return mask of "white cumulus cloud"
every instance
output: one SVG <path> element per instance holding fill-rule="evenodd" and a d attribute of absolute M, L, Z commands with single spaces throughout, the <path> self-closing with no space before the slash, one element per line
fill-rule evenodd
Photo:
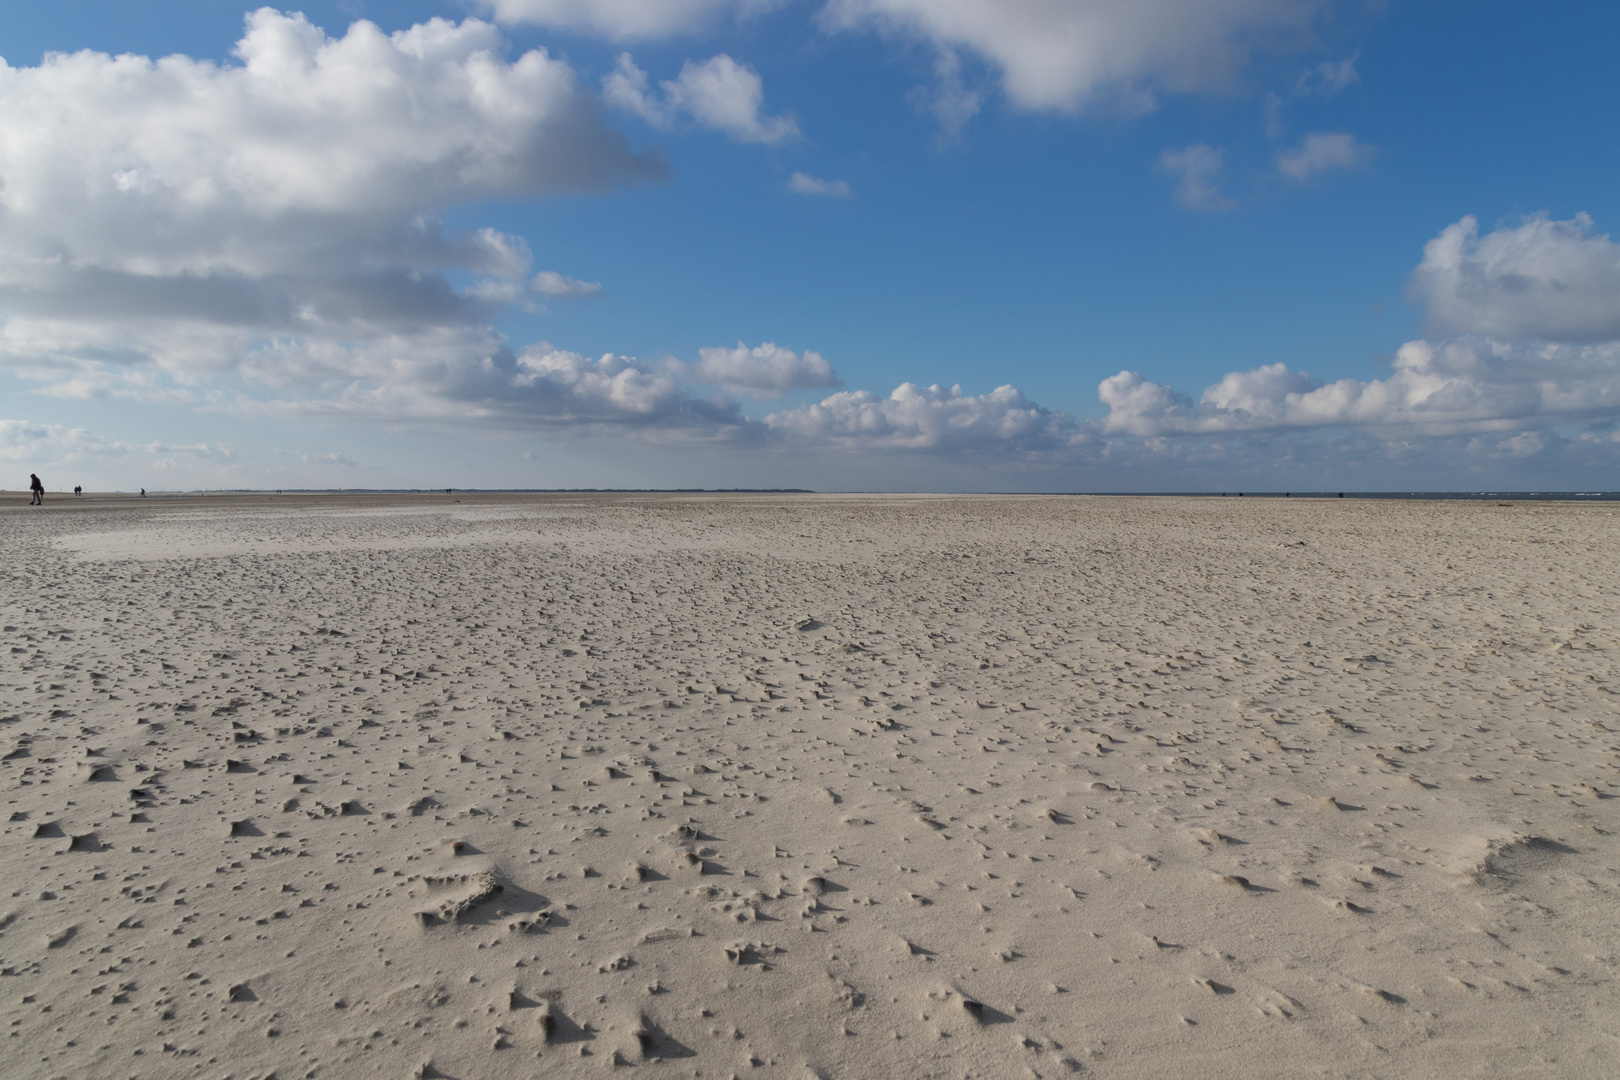
<path fill-rule="evenodd" d="M 602 79 L 605 99 L 615 107 L 633 114 L 662 129 L 673 128 L 683 114 L 701 126 L 720 131 L 740 142 L 774 144 L 796 137 L 800 132 L 791 116 L 765 116 L 763 83 L 757 72 L 722 53 L 700 63 L 687 61 L 676 78 L 660 82 L 661 94 L 650 92 L 648 74 L 636 65 L 629 53 L 620 54 L 616 68 Z"/>
<path fill-rule="evenodd" d="M 909 382 L 900 385 L 885 399 L 863 390 L 836 393 L 815 404 L 766 415 L 763 423 L 779 436 L 800 443 L 828 445 L 845 449 L 1012 454 L 1048 452 L 1082 442 L 1082 434 L 1068 415 L 1039 406 L 1009 384 L 982 395 L 964 395 L 960 387 L 920 386 Z"/>
<path fill-rule="evenodd" d="M 1227 374 L 1194 399 L 1130 370 L 1102 380 L 1098 399 L 1109 409 L 1098 425 L 1103 432 L 1149 438 L 1338 427 L 1376 431 L 1388 438 L 1519 431 L 1525 437 L 1477 445 L 1510 457 L 1541 453 L 1548 440 L 1536 431 L 1555 424 L 1605 425 L 1620 421 L 1620 246 L 1598 232 L 1588 215 L 1561 222 L 1540 214 L 1481 236 L 1473 216 L 1449 226 L 1427 244 L 1411 283 L 1413 297 L 1426 306 L 1429 323 L 1460 335 L 1439 341 L 1411 340 L 1396 351 L 1388 378 L 1324 382 L 1279 363 Z"/>
<path fill-rule="evenodd" d="M 832 388 L 841 385 L 830 363 L 819 353 L 807 350 L 800 354 L 767 341 L 752 349 L 740 343 L 734 348 L 703 348 L 699 350 L 700 360 L 686 372 L 693 381 L 719 386 L 728 391 L 756 398 L 775 398 L 794 390 Z"/>
<path fill-rule="evenodd" d="M 605 121 L 598 96 L 580 86 L 571 66 L 537 48 L 506 60 L 500 33 L 488 23 L 435 19 L 388 35 L 364 20 L 334 38 L 299 15 L 264 8 L 250 14 L 231 62 L 96 53 L 50 54 L 37 66 L 0 68 L 0 364 L 62 396 L 196 400 L 211 380 L 259 368 L 275 355 L 365 356 L 381 343 L 422 335 L 413 355 L 435 344 L 483 339 L 488 318 L 529 293 L 583 295 L 592 285 L 552 273 L 528 282 L 532 255 L 523 239 L 491 229 L 448 231 L 434 216 L 440 209 L 482 199 L 596 190 L 665 173 L 660 156 L 635 153 Z M 453 367 L 482 353 L 442 357 Z M 452 273 L 472 279 L 465 288 L 451 285 Z"/>
<path fill-rule="evenodd" d="M 1102 430 L 1142 436 L 1250 431 L 1295 427 L 1409 428 L 1418 433 L 1443 433 L 1526 424 L 1595 420 L 1620 414 L 1620 346 L 1519 346 L 1485 340 L 1456 340 L 1437 344 L 1422 340 L 1405 343 L 1396 353 L 1390 377 L 1365 381 L 1346 379 L 1324 384 L 1280 363 L 1229 375 L 1205 390 L 1197 402 L 1127 370 L 1102 381 L 1098 397 L 1109 409 Z"/>
<path fill-rule="evenodd" d="M 1477 220 L 1471 215 L 1447 227 L 1425 246 L 1422 261 L 1414 272 L 1410 291 L 1426 308 L 1429 322 L 1442 330 L 1520 340 L 1587 342 L 1620 340 L 1620 246 L 1595 230 L 1592 219 L 1584 213 L 1560 222 L 1540 213 L 1515 226 L 1500 228 L 1480 236 Z"/>

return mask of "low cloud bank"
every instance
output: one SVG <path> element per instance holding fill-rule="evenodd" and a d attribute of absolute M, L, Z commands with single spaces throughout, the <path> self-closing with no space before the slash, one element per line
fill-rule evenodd
<path fill-rule="evenodd" d="M 1569 423 L 1603 426 L 1620 418 L 1620 249 L 1584 214 L 1562 222 L 1540 214 L 1481 236 L 1472 216 L 1449 226 L 1427 244 L 1409 289 L 1434 328 L 1457 336 L 1407 342 L 1395 353 L 1389 378 L 1324 382 L 1280 363 L 1227 374 L 1194 399 L 1130 370 L 1101 381 L 1098 398 L 1109 410 L 1099 423 L 1103 432 L 1148 438 L 1327 428 L 1363 429 L 1389 439 L 1518 429 L 1526 433 L 1516 450 L 1531 453 L 1548 444 L 1534 430 Z"/>

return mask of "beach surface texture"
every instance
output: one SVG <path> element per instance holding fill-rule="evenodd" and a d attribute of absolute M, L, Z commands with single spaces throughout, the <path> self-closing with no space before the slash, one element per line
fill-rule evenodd
<path fill-rule="evenodd" d="M 1 508 L 0 1011 L 4 1077 L 558 1077 L 615 1072 L 647 1077 L 1611 1077 L 1620 1075 L 1620 702 L 1620 506 L 1597 504 L 1185 498 L 794 496 L 434 496 L 83 500 Z"/>

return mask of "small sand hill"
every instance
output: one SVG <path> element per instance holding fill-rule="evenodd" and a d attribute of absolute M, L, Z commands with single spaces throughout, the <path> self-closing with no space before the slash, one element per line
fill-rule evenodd
<path fill-rule="evenodd" d="M 463 497 L 406 499 L 243 499 L 0 510 L 8 579 L 0 594 L 1 994 L 10 1075 L 34 1077 L 874 1077 L 1603 1077 L 1620 1075 L 1615 976 L 1620 929 L 1617 510 L 1601 505 L 1036 498 Z"/>

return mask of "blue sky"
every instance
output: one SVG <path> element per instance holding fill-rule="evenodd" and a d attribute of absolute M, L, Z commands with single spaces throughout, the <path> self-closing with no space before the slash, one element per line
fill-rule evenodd
<path fill-rule="evenodd" d="M 19 9 L 0 26 L 0 456 L 12 489 L 37 470 L 52 488 L 763 486 L 898 490 L 1613 489 L 1620 444 L 1620 250 L 1615 244 L 1620 13 L 1613 5 L 1205 0 L 531 0 L 315 3 L 284 9 L 201 2 L 67 0 Z"/>

